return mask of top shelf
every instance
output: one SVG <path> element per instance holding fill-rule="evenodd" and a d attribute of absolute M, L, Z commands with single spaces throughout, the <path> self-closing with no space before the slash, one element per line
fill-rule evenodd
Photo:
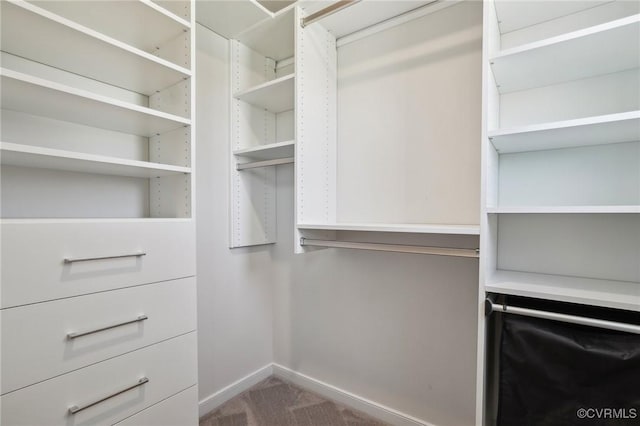
<path fill-rule="evenodd" d="M 640 64 L 640 14 L 540 41 L 501 51 L 490 60 L 497 87 L 500 93 L 505 93 L 550 85 L 559 83 L 637 68 Z"/>
<path fill-rule="evenodd" d="M 239 42 L 268 58 L 278 61 L 289 58 L 294 56 L 294 25 L 295 10 L 292 8 L 287 8 L 241 33 L 235 37 Z"/>
<path fill-rule="evenodd" d="M 241 33 L 254 26 L 258 23 L 274 16 L 275 15 L 255 0 L 237 0 L 235 1 L 200 1 L 196 2 L 196 20 L 201 24 L 228 39 L 234 38 Z"/>
<path fill-rule="evenodd" d="M 609 2 L 611 0 L 584 0 L 562 1 L 550 1 L 540 2 L 530 1 L 496 0 L 494 4 L 501 34 L 503 34 L 572 14 Z"/>
<path fill-rule="evenodd" d="M 233 2 L 219 1 L 197 2 L 197 21 L 228 39 L 236 39 L 243 44 L 266 57 L 273 59 L 277 61 L 294 56 L 294 22 L 295 12 L 293 4 L 273 13 L 254 0 L 239 0 Z"/>
<path fill-rule="evenodd" d="M 30 3 L 86 27 L 145 51 L 152 52 L 169 41 L 174 39 L 192 28 L 190 22 L 174 14 L 150 0 L 111 1 L 107 0 L 81 1 L 63 1 L 37 0 Z M 144 31 L 139 27 L 144 22 Z"/>
<path fill-rule="evenodd" d="M 149 96 L 190 77 L 191 73 L 188 69 L 177 65 L 88 28 L 36 6 L 21 0 L 2 1 L 2 26 L 1 30 L 2 50 L 11 54 L 35 61 L 119 87 Z M 128 1 L 116 3 L 137 3 Z"/>
<path fill-rule="evenodd" d="M 362 1 L 343 9 L 338 12 L 323 18 L 318 23 L 330 32 L 338 39 L 387 20 L 436 2 L 435 0 L 388 1 L 362 0 Z M 306 2 L 302 1 L 301 6 L 307 16 L 312 14 L 330 5 L 335 2 L 310 1 Z"/>
<path fill-rule="evenodd" d="M 397 224 L 375 223 L 336 223 L 334 224 L 298 224 L 296 228 L 311 230 L 344 231 L 383 232 L 426 234 L 470 235 L 479 235 L 480 231 L 479 226 L 475 225 L 418 224 Z"/>

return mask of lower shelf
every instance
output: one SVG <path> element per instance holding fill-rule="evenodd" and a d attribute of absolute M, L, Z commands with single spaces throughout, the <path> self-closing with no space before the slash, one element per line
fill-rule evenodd
<path fill-rule="evenodd" d="M 622 213 L 620 214 L 631 213 L 640 213 L 640 205 L 595 205 L 593 206 L 511 206 L 492 207 L 487 209 L 487 213 L 492 214 L 564 214 L 562 213 L 571 214 L 595 214 L 600 213 L 605 214 Z"/>
<path fill-rule="evenodd" d="M 435 224 L 398 224 L 376 223 L 337 223 L 333 224 L 298 224 L 297 229 L 337 231 L 352 231 L 375 232 L 386 232 L 405 233 L 426 234 L 479 235 L 480 230 L 478 225 L 457 225 Z"/>
<path fill-rule="evenodd" d="M 235 98 L 274 113 L 278 113 L 294 109 L 294 102 L 295 74 L 290 74 L 283 77 L 272 80 L 265 83 L 235 94 Z"/>
<path fill-rule="evenodd" d="M 4 142 L 0 142 L 1 162 L 3 166 L 15 166 L 31 168 L 40 168 L 76 172 L 142 178 L 150 178 L 180 174 L 191 173 L 191 168 L 150 162 L 133 160 L 54 149 Z"/>
<path fill-rule="evenodd" d="M 586 146 L 636 141 L 640 136 L 640 111 L 630 111 L 621 113 L 556 122 L 523 126 L 511 129 L 500 129 L 489 132 L 489 137 L 495 149 L 501 154 L 565 148 L 572 148 Z"/>
<path fill-rule="evenodd" d="M 497 270 L 485 285 L 485 290 L 489 292 L 567 302 L 634 311 L 640 312 L 640 282 L 631 282 L 604 280 L 575 277 Z"/>
<path fill-rule="evenodd" d="M 269 160 L 281 158 L 292 157 L 294 156 L 295 145 L 295 141 L 284 141 L 275 143 L 237 150 L 232 153 L 238 157 L 245 157 L 254 160 Z"/>

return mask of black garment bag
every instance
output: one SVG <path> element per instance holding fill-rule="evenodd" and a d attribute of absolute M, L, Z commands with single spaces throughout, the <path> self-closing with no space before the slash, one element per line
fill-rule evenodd
<path fill-rule="evenodd" d="M 499 393 L 497 426 L 556 426 L 607 425 L 625 426 L 640 425 L 640 335 L 517 315 L 504 314 L 502 324 L 499 360 Z M 640 314 L 633 312 L 617 311 L 613 320 L 638 324 Z M 587 308 L 576 308 L 574 304 L 571 314 L 584 315 L 594 314 Z M 596 316 L 603 311 L 596 309 Z"/>

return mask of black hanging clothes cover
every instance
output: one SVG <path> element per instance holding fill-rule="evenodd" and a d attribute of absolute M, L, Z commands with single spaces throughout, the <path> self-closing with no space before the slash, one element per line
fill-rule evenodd
<path fill-rule="evenodd" d="M 497 426 L 555 426 L 608 425 L 630 426 L 640 425 L 640 335 L 515 315 L 503 315 L 499 362 L 499 397 Z M 636 319 L 636 313 L 629 313 Z"/>

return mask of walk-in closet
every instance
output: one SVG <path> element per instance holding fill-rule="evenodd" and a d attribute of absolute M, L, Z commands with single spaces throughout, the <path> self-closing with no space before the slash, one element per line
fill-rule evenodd
<path fill-rule="evenodd" d="M 0 0 L 0 426 L 523 426 L 636 425 L 640 417 L 640 0 Z"/>

